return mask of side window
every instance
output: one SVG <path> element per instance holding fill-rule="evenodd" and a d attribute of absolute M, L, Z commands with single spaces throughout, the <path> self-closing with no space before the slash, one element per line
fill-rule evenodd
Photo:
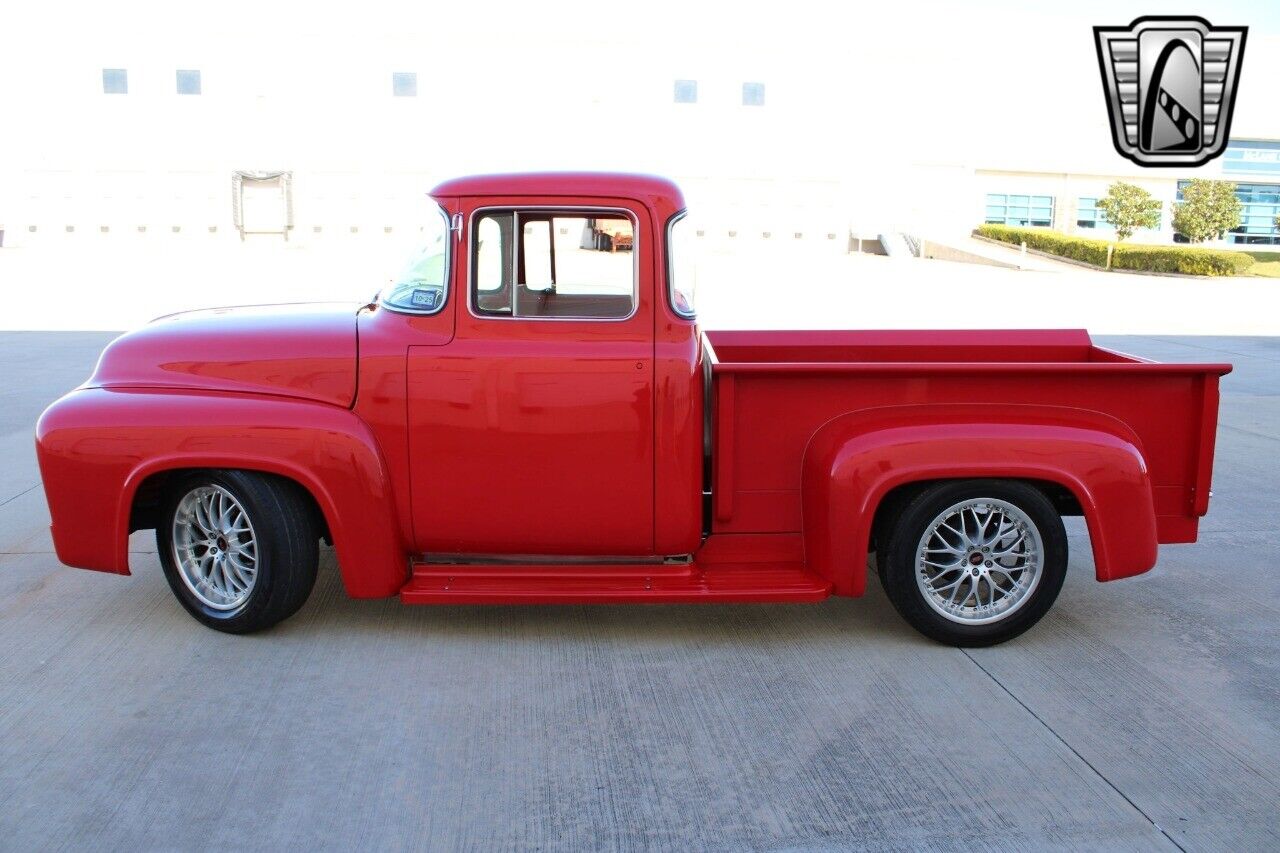
<path fill-rule="evenodd" d="M 672 217 L 668 224 L 666 245 L 668 289 L 671 307 L 677 314 L 688 319 L 694 318 L 695 314 L 693 306 L 697 283 L 696 250 L 691 239 L 693 235 L 692 230 L 687 224 L 685 212 L 682 211 Z"/>
<path fill-rule="evenodd" d="M 524 276 L 523 283 L 531 290 L 545 291 L 555 288 L 555 277 L 553 269 L 554 257 L 550 219 L 539 219 L 531 221 L 523 221 L 521 252 L 524 259 Z"/>
<path fill-rule="evenodd" d="M 480 314 L 508 315 L 512 314 L 512 243 L 513 213 L 492 213 L 487 213 L 477 220 L 473 242 L 473 306 Z"/>
<path fill-rule="evenodd" d="M 477 314 L 532 319 L 625 319 L 634 312 L 636 296 L 635 263 L 635 229 L 632 219 L 625 213 L 610 211 L 580 211 L 515 210 L 482 212 L 474 219 L 473 244 L 472 305 Z"/>

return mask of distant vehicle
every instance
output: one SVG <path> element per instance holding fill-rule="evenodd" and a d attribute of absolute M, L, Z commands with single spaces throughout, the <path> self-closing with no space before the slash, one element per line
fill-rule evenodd
<path fill-rule="evenodd" d="M 675 184 L 655 177 L 577 173 L 468 177 L 437 186 L 438 229 L 398 279 L 367 305 L 303 305 L 204 310 L 161 318 L 110 343 L 90 380 L 49 407 L 37 425 L 38 453 L 58 557 L 72 566 L 128 575 L 128 533 L 154 527 L 164 573 L 182 605 L 210 628 L 237 633 L 266 628 L 300 609 L 316 580 L 319 539 L 331 540 L 348 594 L 423 604 L 806 602 L 864 593 L 870 556 L 892 604 L 921 633 L 944 643 L 984 646 L 1018 636 L 1045 615 L 1063 584 L 1069 551 L 1062 515 L 1086 517 L 1099 581 L 1138 575 L 1155 565 L 1158 543 L 1193 542 L 1208 505 L 1222 364 L 1158 364 L 1095 347 L 1083 331 L 701 332 L 681 288 L 684 202 Z"/>

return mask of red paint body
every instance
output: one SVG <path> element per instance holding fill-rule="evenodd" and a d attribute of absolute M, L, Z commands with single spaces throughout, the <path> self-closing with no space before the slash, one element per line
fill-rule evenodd
<path fill-rule="evenodd" d="M 894 488 L 930 480 L 981 477 L 1029 479 L 1076 503 L 1087 519 L 1099 580 L 1128 577 L 1153 567 L 1158 543 L 1193 542 L 1208 504 L 1220 378 L 1231 365 L 1162 365 L 1097 348 L 1081 331 L 897 332 L 701 332 L 672 308 L 666 287 L 665 224 L 684 207 L 679 190 L 666 180 L 641 176 L 562 174 L 481 177 L 446 182 L 432 195 L 461 226 L 457 246 L 469 246 L 471 213 L 490 206 L 589 206 L 624 210 L 633 220 L 638 303 L 634 315 L 617 321 L 511 319 L 475 316 L 467 305 L 470 251 L 453 252 L 445 308 L 433 315 L 402 314 L 377 306 L 282 306 L 197 312 L 163 318 L 110 344 L 89 382 L 50 406 L 37 426 L 37 446 L 59 559 L 72 566 L 128 574 L 127 533 L 146 524 L 165 473 L 193 468 L 243 468 L 290 476 L 310 491 L 331 535 L 347 590 L 357 598 L 394 595 L 415 603 L 802 601 L 862 593 L 875 513 Z"/>

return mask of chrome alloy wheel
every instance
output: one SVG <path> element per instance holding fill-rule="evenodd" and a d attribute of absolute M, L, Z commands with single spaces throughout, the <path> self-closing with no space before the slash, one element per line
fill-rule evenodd
<path fill-rule="evenodd" d="M 251 522 L 242 505 L 229 491 L 219 485 L 204 485 L 191 490 L 180 501 L 174 514 L 172 537 L 173 557 L 182 580 L 191 593 L 204 605 L 219 611 L 233 610 L 244 604 L 254 589 L 258 564 L 257 542 Z"/>
<path fill-rule="evenodd" d="M 1008 617 L 1030 599 L 1042 576 L 1044 548 L 1039 530 L 1026 513 L 1006 501 L 990 498 L 975 498 L 955 504 L 940 513 L 929 523 L 918 543 L 916 559 L 916 581 L 925 600 L 933 610 L 951 621 L 971 625 L 987 624 Z"/>

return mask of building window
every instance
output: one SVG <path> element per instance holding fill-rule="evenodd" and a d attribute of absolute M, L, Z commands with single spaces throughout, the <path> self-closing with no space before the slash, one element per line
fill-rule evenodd
<path fill-rule="evenodd" d="M 176 70 L 176 92 L 180 95 L 201 95 L 201 72 L 198 70 Z"/>
<path fill-rule="evenodd" d="M 1051 227 L 1053 219 L 1054 196 L 998 194 L 988 194 L 986 198 L 985 223 L 1018 226 Z"/>
<path fill-rule="evenodd" d="M 392 77 L 392 84 L 393 96 L 400 97 L 417 97 L 417 77 L 416 72 L 393 72 Z"/>
<path fill-rule="evenodd" d="M 697 81 L 693 80 L 676 80 L 674 84 L 674 103 L 696 103 L 698 94 L 697 89 Z"/>
<path fill-rule="evenodd" d="M 128 90 L 127 81 L 127 69 L 103 69 L 102 75 L 103 83 L 103 90 L 104 94 L 127 94 Z"/>
<path fill-rule="evenodd" d="M 1256 245 L 1280 245 L 1280 231 L 1275 224 L 1275 217 L 1280 214 L 1280 184 L 1259 184 L 1237 183 L 1235 194 L 1242 206 L 1240 225 L 1227 235 L 1227 239 L 1232 243 Z M 1183 191 L 1188 182 L 1179 180 L 1177 196 L 1178 201 L 1183 201 Z"/>
<path fill-rule="evenodd" d="M 743 83 L 742 100 L 743 106 L 763 106 L 765 102 L 765 87 L 763 83 L 753 82 Z"/>
<path fill-rule="evenodd" d="M 1104 230 L 1113 230 L 1105 215 L 1097 206 L 1098 198 L 1088 197 L 1080 197 L 1077 202 L 1077 227 Z"/>
<path fill-rule="evenodd" d="M 1113 227 L 1106 218 L 1105 213 L 1097 207 L 1098 198 L 1090 197 L 1079 197 L 1077 201 L 1077 218 L 1076 223 L 1077 227 L 1094 229 L 1100 231 L 1114 231 Z M 1156 227 L 1156 231 L 1163 227 L 1162 221 Z"/>

